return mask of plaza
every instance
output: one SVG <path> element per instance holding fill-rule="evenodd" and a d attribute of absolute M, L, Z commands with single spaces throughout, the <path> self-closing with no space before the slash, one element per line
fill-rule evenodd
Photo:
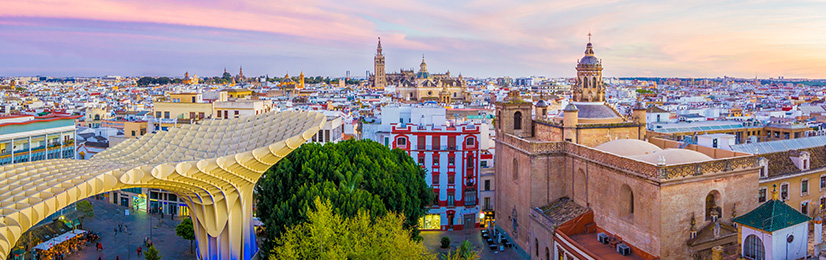
<path fill-rule="evenodd" d="M 476 250 L 480 259 L 522 260 L 527 258 L 522 256 L 513 248 L 507 248 L 502 251 L 495 251 L 488 248 L 488 244 L 483 240 L 480 232 L 481 229 L 472 228 L 456 231 L 422 231 L 420 235 L 423 239 L 422 242 L 428 250 L 441 256 L 446 254 L 450 251 L 455 251 L 463 241 L 468 240 L 471 244 L 474 250 Z M 440 242 L 441 238 L 446 236 L 450 238 L 450 249 L 440 248 Z"/>
<path fill-rule="evenodd" d="M 120 260 L 137 259 L 144 259 L 142 255 L 137 257 L 136 250 L 140 245 L 146 253 L 146 247 L 143 243 L 143 239 L 150 236 L 151 229 L 151 240 L 163 259 L 173 259 L 188 260 L 197 259 L 195 254 L 190 253 L 189 241 L 178 237 L 175 232 L 175 228 L 183 218 L 177 217 L 173 220 L 167 215 L 161 220 L 159 214 L 150 214 L 140 211 L 135 212 L 119 205 L 89 198 L 94 207 L 95 216 L 84 220 L 83 229 L 99 234 L 101 237 L 99 241 L 103 245 L 103 250 L 99 252 L 94 248 L 94 243 L 90 243 L 87 247 L 77 253 L 67 256 L 66 260 L 102 259 L 106 260 L 119 258 Z M 128 227 L 125 232 L 119 232 L 116 236 L 114 232 L 120 223 Z M 125 214 L 125 210 L 129 210 L 129 215 Z"/>

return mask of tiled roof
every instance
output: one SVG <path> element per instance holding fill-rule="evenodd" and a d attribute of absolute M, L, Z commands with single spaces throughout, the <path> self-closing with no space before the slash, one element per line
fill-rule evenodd
<path fill-rule="evenodd" d="M 792 156 L 803 151 L 808 151 L 810 155 L 810 169 L 814 169 L 826 167 L 826 147 L 820 146 L 821 147 L 816 147 L 772 153 L 760 155 L 768 160 L 768 173 L 770 177 L 796 173 L 801 171 L 794 163 L 791 159 Z"/>
<path fill-rule="evenodd" d="M 748 213 L 733 219 L 734 222 L 769 232 L 773 232 L 811 220 L 811 218 L 803 214 L 781 201 L 772 199 L 764 203 Z"/>
<path fill-rule="evenodd" d="M 607 119 L 616 118 L 620 117 L 615 111 L 606 105 L 601 103 L 581 102 L 576 102 L 574 103 L 578 111 L 578 117 L 581 118 Z"/>
<path fill-rule="evenodd" d="M 540 208 L 544 215 L 548 217 L 558 225 L 559 224 L 565 223 L 583 214 L 589 210 L 585 207 L 581 206 L 570 199 L 566 198 L 562 198 L 558 200 L 553 202 L 546 206 Z"/>

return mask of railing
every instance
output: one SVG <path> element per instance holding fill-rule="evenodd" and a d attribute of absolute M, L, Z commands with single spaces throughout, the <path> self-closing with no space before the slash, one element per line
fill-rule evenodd
<path fill-rule="evenodd" d="M 174 124 L 178 122 L 178 119 L 174 118 L 173 119 L 159 118 L 151 118 L 149 121 L 152 123 L 159 123 L 170 124 Z"/>

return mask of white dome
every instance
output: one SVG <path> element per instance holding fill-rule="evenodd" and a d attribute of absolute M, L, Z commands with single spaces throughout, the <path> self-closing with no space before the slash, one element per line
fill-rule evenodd
<path fill-rule="evenodd" d="M 659 158 L 662 157 L 665 159 L 665 164 L 668 165 L 697 162 L 711 160 L 714 159 L 702 153 L 696 151 L 684 149 L 665 149 L 657 152 L 643 155 L 633 156 L 629 156 L 632 158 L 648 162 L 653 164 L 657 164 L 659 162 Z"/>
<path fill-rule="evenodd" d="M 650 154 L 657 151 L 662 151 L 662 149 L 655 145 L 645 141 L 634 139 L 617 139 L 619 140 L 610 141 L 599 145 L 595 147 L 596 149 L 615 154 L 628 157 L 633 156 L 643 155 Z"/>

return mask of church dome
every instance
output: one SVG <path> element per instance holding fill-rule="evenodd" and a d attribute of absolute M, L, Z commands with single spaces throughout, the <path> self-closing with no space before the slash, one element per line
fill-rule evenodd
<path fill-rule="evenodd" d="M 618 139 L 601 144 L 595 147 L 596 149 L 615 154 L 623 156 L 634 156 L 650 154 L 660 151 L 662 151 L 662 149 L 655 145 L 645 141 L 634 139 Z"/>
<path fill-rule="evenodd" d="M 585 56 L 579 61 L 579 65 L 600 65 L 600 63 L 599 59 L 595 57 L 592 43 L 589 42 L 586 46 Z"/>
<path fill-rule="evenodd" d="M 637 156 L 632 156 L 632 158 L 648 162 L 654 164 L 658 164 L 661 157 L 665 160 L 665 164 L 668 165 L 699 162 L 706 161 L 714 159 L 704 154 L 693 150 L 683 149 L 666 149 L 664 150 L 649 154 Z"/>
<path fill-rule="evenodd" d="M 543 100 L 539 100 L 536 104 L 537 107 L 547 107 L 547 105 L 545 101 Z"/>
<path fill-rule="evenodd" d="M 416 78 L 419 79 L 425 79 L 430 78 L 430 74 L 428 72 L 424 71 L 421 71 L 417 73 Z"/>

